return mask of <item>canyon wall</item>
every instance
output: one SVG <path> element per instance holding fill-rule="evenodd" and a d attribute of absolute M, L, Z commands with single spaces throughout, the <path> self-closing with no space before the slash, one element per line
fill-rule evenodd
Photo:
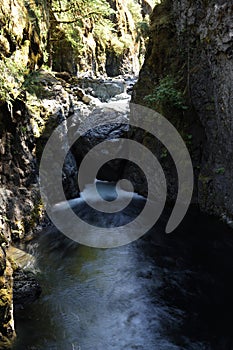
<path fill-rule="evenodd" d="M 224 218 L 232 219 L 233 213 L 233 165 L 232 156 L 233 146 L 232 142 L 233 136 L 233 39 L 233 6 L 232 1 L 217 0 L 219 1 L 164 0 L 160 5 L 156 6 L 151 17 L 151 33 L 145 61 L 141 71 L 139 80 L 135 87 L 133 94 L 133 102 L 146 105 L 156 109 L 167 117 L 176 127 L 185 141 L 191 153 L 194 168 L 196 185 L 193 200 L 198 203 L 203 211 Z M 160 148 L 161 160 L 164 164 L 168 179 L 175 176 L 170 170 L 172 167 L 171 162 L 167 160 Z M 176 93 L 176 101 L 171 101 L 171 91 Z M 148 136 L 140 134 L 134 137 L 143 140 Z M 174 185 L 170 183 L 170 188 L 173 196 Z M 168 83 L 169 81 L 173 83 L 173 91 Z M 181 93 L 184 98 L 181 105 L 180 97 Z M 151 148 L 156 149 L 155 143 Z M 170 109 L 166 108 L 166 102 Z"/>
<path fill-rule="evenodd" d="M 39 25 L 38 21 L 29 20 L 29 15 L 32 17 L 37 7 L 25 6 L 23 1 L 18 0 L 14 1 L 9 0 L 0 2 L 0 23 L 1 27 L 0 44 L 0 64 L 1 68 L 0 89 L 0 183 L 0 266 L 0 348 L 4 349 L 10 347 L 10 342 L 15 336 L 13 314 L 13 266 L 7 252 L 7 246 L 13 238 L 17 239 L 24 235 L 25 227 L 34 225 L 40 210 L 39 201 L 39 193 L 35 186 L 36 182 L 35 164 L 32 153 L 34 140 L 33 135 L 30 129 L 29 117 L 25 110 L 24 104 L 20 98 L 16 101 L 21 83 L 20 69 L 31 70 L 40 66 L 43 60 L 41 41 L 45 21 Z"/>
<path fill-rule="evenodd" d="M 69 93 L 63 87 L 62 80 L 57 79 L 54 75 L 39 69 L 43 62 L 43 54 L 46 46 L 48 23 L 47 13 L 44 3 L 39 6 L 33 2 L 27 3 L 19 0 L 0 1 L 0 22 L 1 26 L 0 45 L 0 65 L 1 69 L 0 86 L 0 349 L 11 348 L 11 342 L 15 337 L 13 310 L 13 295 L 14 275 L 21 276 L 18 266 L 14 263 L 7 249 L 12 242 L 17 243 L 23 240 L 27 240 L 47 223 L 40 197 L 38 178 L 38 169 L 39 161 L 44 145 L 54 128 L 67 118 L 73 109 Z M 63 170 L 64 185 L 68 197 L 77 196 L 76 173 L 76 164 L 72 155 L 68 154 L 66 163 Z M 29 288 L 31 282 L 22 280 Z"/>
<path fill-rule="evenodd" d="M 54 70 L 59 71 L 68 71 L 68 73 L 89 76 L 100 76 L 107 75 L 112 77 L 123 74 L 138 74 L 145 54 L 145 43 L 147 39 L 148 19 L 154 4 L 154 0 L 133 1 L 135 0 L 108 0 L 107 2 L 110 6 L 109 10 L 114 11 L 102 19 L 104 26 L 100 23 L 94 24 L 92 18 L 83 18 L 81 28 L 76 27 L 71 30 L 72 35 L 66 35 L 67 28 L 59 22 L 59 17 L 51 15 L 53 18 L 51 30 L 51 36 L 54 37 L 54 43 L 52 49 L 52 65 Z M 78 38 L 78 45 L 74 44 L 74 37 Z"/>
<path fill-rule="evenodd" d="M 231 157 L 233 147 L 232 106 L 233 102 L 232 91 L 233 72 L 232 67 L 232 42 L 233 38 L 232 15 L 233 7 L 231 1 L 217 1 L 165 0 L 156 7 L 151 16 L 150 38 L 147 48 L 146 59 L 140 74 L 139 80 L 134 89 L 132 98 L 133 102 L 141 104 L 157 109 L 176 126 L 191 152 L 195 175 L 195 189 L 193 201 L 199 204 L 202 210 L 231 220 L 233 211 L 233 163 Z M 74 112 L 71 87 L 65 80 L 70 79 L 69 75 L 57 76 L 39 69 L 46 58 L 51 16 L 46 2 L 38 3 L 15 0 L 0 1 L 0 67 L 2 73 L 0 79 L 0 285 L 0 346 L 3 350 L 9 346 L 8 340 L 15 337 L 13 314 L 13 275 L 15 267 L 7 251 L 7 246 L 13 241 L 18 242 L 42 227 L 45 219 L 38 188 L 38 164 L 45 143 L 54 128 Z M 86 32 L 83 38 L 87 50 L 78 58 L 69 43 L 56 46 L 52 59 L 55 69 L 72 73 L 86 73 L 115 75 L 136 72 L 139 66 L 140 50 L 144 50 L 145 41 L 141 31 L 135 33 L 135 23 L 123 0 L 109 2 L 113 8 L 117 9 L 117 15 L 113 20 L 119 27 L 119 38 L 124 37 L 130 39 L 120 56 L 116 54 L 100 42 L 96 42 L 91 29 L 86 28 Z M 144 144 L 157 154 L 169 180 L 169 197 L 174 200 L 177 192 L 176 181 L 177 176 L 174 165 L 161 144 L 139 130 L 133 130 L 131 136 Z M 74 158 L 70 153 L 64 169 L 64 185 L 68 199 L 77 196 L 76 182 L 77 170 Z M 146 189 L 140 173 L 129 168 L 124 172 L 134 181 L 137 192 L 146 194 Z M 150 13 L 152 6 L 151 1 L 141 0 L 136 4 L 142 7 L 142 18 Z M 163 91 L 163 101 L 156 104 L 155 99 L 157 91 Z M 172 92 L 175 98 L 166 100 Z M 76 94 L 84 93 L 76 90 Z"/>

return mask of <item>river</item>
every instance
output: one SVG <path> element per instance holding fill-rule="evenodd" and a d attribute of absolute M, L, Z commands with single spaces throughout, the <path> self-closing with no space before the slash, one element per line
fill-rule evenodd
<path fill-rule="evenodd" d="M 74 242 L 62 234 L 53 226 L 44 230 L 37 239 L 23 248 L 35 256 L 35 261 L 31 267 L 35 272 L 42 288 L 42 295 L 34 303 L 16 311 L 15 318 L 17 337 L 14 350 L 131 350 L 135 349 L 148 350 L 233 350 L 233 285 L 232 281 L 233 265 L 233 235 L 231 229 L 214 218 L 201 214 L 198 209 L 192 206 L 181 225 L 172 234 L 166 235 L 164 231 L 171 210 L 167 207 L 157 224 L 142 238 L 130 244 L 118 248 L 108 249 L 99 249 L 87 247 Z M 138 215 L 145 205 L 145 199 L 135 194 L 131 204 L 119 214 L 108 214 L 96 213 L 80 198 L 72 200 L 72 206 L 79 216 L 97 226 L 116 227 L 130 221 Z M 106 200 L 112 201 L 116 197 L 115 185 L 108 182 L 99 182 L 99 191 Z M 58 208 L 65 219 L 65 207 L 58 203 Z M 123 190 L 120 195 L 123 200 L 126 194 Z"/>
<path fill-rule="evenodd" d="M 37 275 L 43 290 L 41 297 L 35 302 L 16 312 L 16 329 L 18 337 L 14 350 L 103 350 L 141 349 L 146 350 L 205 350 L 223 350 L 232 349 L 233 343 L 232 327 L 233 323 L 233 288 L 232 281 L 233 259 L 233 239 L 231 230 L 215 219 L 202 215 L 196 208 L 191 208 L 183 223 L 174 234 L 166 235 L 163 231 L 169 212 L 164 212 L 159 222 L 147 235 L 135 242 L 122 247 L 111 249 L 96 249 L 80 245 L 65 237 L 54 228 L 46 229 L 37 240 L 27 245 L 26 249 L 35 255 Z M 134 202 L 119 220 L 127 220 L 137 214 L 144 201 L 142 197 L 136 196 Z M 113 184 L 102 183 L 102 191 L 110 198 L 115 195 Z M 87 218 L 93 214 L 88 207 L 79 200 L 77 205 L 81 205 L 83 214 Z M 102 220 L 100 215 L 96 220 Z"/>

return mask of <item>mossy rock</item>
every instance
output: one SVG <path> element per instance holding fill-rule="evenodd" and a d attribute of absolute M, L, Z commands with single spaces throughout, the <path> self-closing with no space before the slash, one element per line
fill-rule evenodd
<path fill-rule="evenodd" d="M 12 292 L 4 288 L 0 290 L 0 320 L 1 320 L 5 323 L 9 322 L 11 317 L 10 312 L 12 301 Z"/>

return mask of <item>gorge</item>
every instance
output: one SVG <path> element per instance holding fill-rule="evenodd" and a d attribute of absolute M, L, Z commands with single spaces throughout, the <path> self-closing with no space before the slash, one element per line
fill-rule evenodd
<path fill-rule="evenodd" d="M 7 349 L 121 349 L 187 349 L 226 350 L 232 348 L 232 316 L 233 312 L 231 272 L 233 268 L 232 253 L 232 117 L 233 91 L 232 49 L 233 33 L 232 23 L 233 1 L 219 1 L 164 0 L 160 2 L 144 0 L 90 1 L 34 1 L 8 0 L 0 2 L 0 184 L 0 349 Z M 141 239 L 126 246 L 108 250 L 85 247 L 66 238 L 50 223 L 41 200 L 39 186 L 39 165 L 44 147 L 54 129 L 72 115 L 76 117 L 77 123 L 106 116 L 113 121 L 110 127 L 92 131 L 76 143 L 67 154 L 62 173 L 64 189 L 67 199 L 74 201 L 76 209 L 85 220 L 94 220 L 96 225 L 120 225 L 138 215 L 144 205 L 147 189 L 143 174 L 134 164 L 117 159 L 104 166 L 98 176 L 99 192 L 111 202 L 115 196 L 115 183 L 123 177 L 133 182 L 135 193 L 132 202 L 123 212 L 114 218 L 95 213 L 87 207 L 80 196 L 77 180 L 80 163 L 87 152 L 101 140 L 128 137 L 149 148 L 157 157 L 165 172 L 168 189 L 167 206 L 157 224 Z M 164 229 L 177 194 L 177 173 L 172 160 L 164 146 L 142 130 L 128 128 L 124 124 L 128 117 L 128 110 L 122 112 L 116 105 L 130 101 L 155 109 L 166 117 L 177 129 L 189 149 L 194 169 L 195 187 L 191 206 L 182 224 L 171 235 L 165 235 Z M 63 146 L 68 150 L 69 142 L 62 133 Z M 51 191 L 56 191 L 56 182 L 51 182 Z M 114 121 L 123 122 L 117 128 Z"/>

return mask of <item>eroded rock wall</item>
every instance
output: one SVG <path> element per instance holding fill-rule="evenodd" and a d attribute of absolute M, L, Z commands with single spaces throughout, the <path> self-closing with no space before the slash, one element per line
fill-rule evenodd
<path fill-rule="evenodd" d="M 1 58 L 6 57 L 13 57 L 15 63 L 19 63 L 32 69 L 41 65 L 43 60 L 43 47 L 47 35 L 46 18 L 46 11 L 43 5 L 38 6 L 34 1 L 26 2 L 19 0 L 8 0 L 4 1 L 0 1 L 0 23 L 1 29 L 0 40 Z"/>
<path fill-rule="evenodd" d="M 10 261 L 7 257 L 4 248 L 1 247 L 0 250 L 0 349 L 9 349 L 11 346 L 11 342 L 15 337 L 14 323 L 13 312 L 13 279 L 12 277 L 13 273 L 13 269 Z"/>
<path fill-rule="evenodd" d="M 151 13 L 154 4 L 153 0 L 134 1 L 126 0 L 108 0 L 108 2 L 115 13 L 109 16 L 114 28 L 112 32 L 107 29 L 102 35 L 97 36 L 95 32 L 93 23 L 87 19 L 83 23 L 83 27 L 79 31 L 79 42 L 81 48 L 78 50 L 74 48 L 69 40 L 67 40 L 64 30 L 58 23 L 54 25 L 53 30 L 59 34 L 59 39 L 53 47 L 53 69 L 57 71 L 67 71 L 72 74 L 91 76 L 100 76 L 107 75 L 112 77 L 123 74 L 138 74 L 141 62 L 144 56 L 145 44 L 145 39 L 139 35 L 137 25 Z M 131 4 L 135 7 L 130 9 Z"/>
<path fill-rule="evenodd" d="M 22 81 L 17 72 L 21 69 L 29 72 L 42 64 L 43 54 L 43 48 L 41 42 L 44 23 L 39 24 L 35 14 L 36 6 L 31 2 L 26 6 L 24 2 L 20 0 L 0 1 L 0 24 L 1 28 L 0 41 L 0 62 L 1 66 L 0 91 L 0 246 L 0 345 L 1 349 L 11 348 L 11 342 L 15 337 L 13 313 L 13 271 L 11 260 L 8 256 L 7 247 L 13 238 L 17 239 L 24 235 L 26 227 L 34 227 L 35 223 L 40 215 L 40 209 L 38 192 L 35 187 L 36 180 L 35 169 L 36 164 L 32 153 L 34 140 L 30 129 L 29 118 L 24 104 L 20 99 L 16 101 L 12 100 L 19 94 L 18 90 Z"/>
<path fill-rule="evenodd" d="M 44 212 L 40 197 L 38 179 L 38 166 L 43 147 L 54 128 L 67 118 L 72 111 L 72 102 L 69 94 L 63 87 L 64 82 L 41 70 L 34 73 L 32 71 L 39 68 L 43 61 L 43 53 L 46 45 L 47 31 L 47 12 L 44 1 L 39 5 L 32 1 L 28 2 L 7 0 L 0 2 L 0 23 L 1 27 L 0 44 L 0 65 L 1 69 L 0 86 L 0 349 L 11 348 L 11 343 L 15 336 L 13 312 L 13 271 L 14 265 L 7 247 L 12 243 L 23 239 L 27 239 L 45 223 Z M 77 195 L 76 175 L 77 171 L 75 161 L 71 154 L 68 154 L 63 171 L 64 186 L 68 199 Z"/>
<path fill-rule="evenodd" d="M 135 87 L 133 95 L 133 101 L 142 104 L 146 104 L 144 97 L 152 92 L 162 78 L 169 76 L 174 77 L 185 97 L 188 109 L 184 111 L 166 111 L 165 115 L 177 128 L 186 142 L 191 153 L 195 172 L 196 182 L 195 198 L 203 211 L 223 217 L 232 217 L 233 211 L 233 185 L 232 180 L 233 170 L 232 153 L 233 147 L 232 143 L 233 135 L 232 123 L 233 101 L 233 27 L 232 23 L 233 13 L 233 5 L 232 1 L 217 0 L 219 1 L 164 0 L 160 5 L 156 6 L 151 17 L 151 33 L 145 63 L 141 71 L 139 80 Z"/>
<path fill-rule="evenodd" d="M 64 133 L 61 129 L 61 136 L 64 147 L 69 148 L 65 130 L 66 124 L 66 120 L 73 111 L 73 107 L 70 95 L 63 86 L 65 82 L 57 79 L 53 74 L 45 72 L 41 70 L 35 76 L 36 93 L 25 92 L 23 101 L 19 99 L 13 102 L 10 111 L 6 103 L 0 110 L 0 117 L 4 122 L 1 127 L 0 142 L 0 243 L 7 255 L 7 247 L 13 242 L 18 242 L 21 240 L 27 240 L 47 223 L 40 194 L 38 178 L 39 164 L 44 146 L 53 131 L 60 123 L 64 122 Z M 63 169 L 63 182 L 64 188 L 67 198 L 72 198 L 78 196 L 77 179 L 77 169 L 75 159 L 69 151 Z M 13 337 L 14 333 L 12 313 L 12 297 L 5 300 L 8 305 L 8 315 L 7 320 L 12 326 L 12 333 L 7 333 L 6 336 Z M 7 265 L 3 262 L 12 263 L 5 255 L 0 256 L 0 262 L 6 267 L 2 269 L 2 278 L 8 281 L 10 269 L 6 270 Z M 0 300 L 6 289 L 9 296 L 12 295 L 12 280 L 10 284 L 0 287 Z M 51 191 L 56 191 L 56 178 L 51 184 Z M 0 325 L 5 324 L 5 320 L 0 313 Z"/>

